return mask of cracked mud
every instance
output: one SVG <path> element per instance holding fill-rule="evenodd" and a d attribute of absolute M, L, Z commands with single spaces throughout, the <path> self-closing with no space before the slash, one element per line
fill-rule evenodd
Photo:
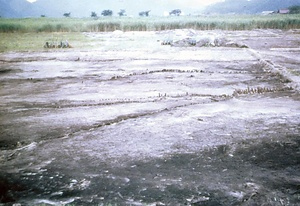
<path fill-rule="evenodd" d="M 300 131 L 299 60 L 300 30 L 287 31 L 271 30 L 237 31 L 199 31 L 182 30 L 159 32 L 138 32 L 86 33 L 99 48 L 88 50 L 64 49 L 39 52 L 13 52 L 0 54 L 0 201 L 3 206 L 17 203 L 25 205 L 217 205 L 297 205 L 300 200 L 300 162 L 299 137 Z M 192 35 L 205 36 L 221 36 L 248 47 L 241 48 L 205 46 L 206 47 L 160 45 L 168 38 L 176 39 Z"/>

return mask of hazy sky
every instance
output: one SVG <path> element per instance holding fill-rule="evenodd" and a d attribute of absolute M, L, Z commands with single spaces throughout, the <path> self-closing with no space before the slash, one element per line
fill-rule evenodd
<path fill-rule="evenodd" d="M 225 1 L 223 0 L 101 0 L 97 1 L 93 0 L 77 0 L 75 4 L 67 3 L 63 6 L 68 8 L 73 15 L 73 17 L 89 16 L 90 12 L 91 12 L 91 8 L 98 12 L 104 9 L 109 9 L 113 10 L 114 14 L 121 9 L 125 9 L 128 15 L 137 15 L 139 11 L 151 10 L 151 15 L 162 15 L 167 12 L 173 9 L 181 9 L 184 14 L 191 14 L 196 13 L 202 10 L 206 6 L 213 3 Z M 41 1 L 39 0 L 25 0 L 32 3 Z M 63 4 L 64 0 L 59 1 Z M 69 0 L 65 2 L 70 2 Z M 88 9 L 81 9 L 86 8 Z M 97 4 L 94 3 L 97 2 Z"/>
<path fill-rule="evenodd" d="M 158 1 L 163 1 L 168 3 L 168 2 L 173 4 L 176 3 L 179 5 L 190 5 L 199 6 L 203 6 L 218 2 L 223 1 L 225 0 L 160 0 Z M 27 1 L 32 3 L 38 0 L 27 0 Z M 126 3 L 126 0 L 115 0 L 117 1 Z M 142 3 L 142 0 L 141 1 Z"/>
<path fill-rule="evenodd" d="M 178 5 L 188 5 L 199 6 L 203 6 L 211 4 L 218 2 L 221 2 L 226 0 L 166 0 L 169 2 L 175 3 L 174 2 L 178 3 Z M 163 1 L 165 0 L 161 0 Z"/>

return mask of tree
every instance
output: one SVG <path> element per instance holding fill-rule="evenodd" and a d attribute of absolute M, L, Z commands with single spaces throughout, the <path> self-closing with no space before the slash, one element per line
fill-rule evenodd
<path fill-rule="evenodd" d="M 170 13 L 169 11 L 169 15 L 180 16 L 181 12 L 181 10 L 179 9 L 176 9 L 172 10 Z"/>
<path fill-rule="evenodd" d="M 122 9 L 121 9 L 119 13 L 118 11 L 118 15 L 121 16 L 126 16 L 126 10 Z"/>
<path fill-rule="evenodd" d="M 68 17 L 70 17 L 71 13 L 71 12 L 67 13 L 64 13 L 63 16 Z"/>
<path fill-rule="evenodd" d="M 148 17 L 151 10 L 147 11 L 145 11 L 139 12 L 139 16 L 144 16 Z"/>
<path fill-rule="evenodd" d="M 103 10 L 101 14 L 103 16 L 112 16 L 113 14 L 112 10 Z"/>
<path fill-rule="evenodd" d="M 91 12 L 91 17 L 96 18 L 98 17 L 96 12 Z"/>
<path fill-rule="evenodd" d="M 289 13 L 292 14 L 299 14 L 300 12 L 300 6 L 295 5 L 288 8 L 289 9 Z"/>
<path fill-rule="evenodd" d="M 41 15 L 42 18 L 47 16 L 45 15 Z"/>

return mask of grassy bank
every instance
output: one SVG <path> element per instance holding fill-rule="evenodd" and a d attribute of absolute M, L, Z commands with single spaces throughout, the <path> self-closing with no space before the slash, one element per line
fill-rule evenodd
<path fill-rule="evenodd" d="M 73 46 L 77 49 L 85 48 L 89 48 L 93 40 L 87 38 L 83 33 L 77 32 L 65 33 L 67 32 L 54 32 L 48 33 L 50 32 L 32 33 L 20 33 L 17 32 L 13 33 L 0 33 L 0 52 L 19 51 L 38 51 L 45 50 L 44 48 L 45 42 L 54 42 L 58 43 L 61 41 L 68 40 L 72 46 Z"/>
<path fill-rule="evenodd" d="M 240 30 L 263 29 L 300 29 L 300 15 L 269 15 L 265 16 L 257 15 L 232 15 L 228 16 L 222 15 L 224 16 L 190 16 L 168 17 L 150 17 L 146 18 L 114 17 L 102 17 L 96 20 L 91 18 L 37 18 L 15 19 L 0 19 L 0 32 L 21 32 L 25 33 L 32 32 L 102 32 L 118 30 L 127 31 L 154 31 L 189 28 L 200 30 L 212 30 L 216 29 L 229 30 Z"/>

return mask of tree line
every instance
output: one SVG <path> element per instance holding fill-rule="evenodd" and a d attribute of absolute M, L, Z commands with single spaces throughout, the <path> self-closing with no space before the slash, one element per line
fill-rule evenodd
<path fill-rule="evenodd" d="M 169 15 L 177 16 L 180 16 L 182 12 L 181 11 L 180 9 L 175 9 L 171 11 L 170 10 Z M 111 16 L 113 15 L 113 11 L 108 9 L 107 10 L 103 10 L 101 13 L 101 16 Z M 139 16 L 144 17 L 148 17 L 151 10 L 146 10 L 148 11 L 142 11 L 138 13 Z M 127 10 L 122 9 L 117 13 L 119 17 L 123 16 L 127 16 L 126 11 Z M 92 11 L 90 15 L 90 17 L 95 18 L 99 17 L 98 16 L 98 14 L 94 11 Z M 71 17 L 71 12 L 70 12 L 62 14 L 65 17 Z M 45 17 L 45 15 L 41 15 L 41 17 Z"/>
<path fill-rule="evenodd" d="M 296 5 L 294 6 L 292 6 L 288 7 L 289 11 L 289 14 L 300 14 L 300 6 Z M 183 12 L 179 9 L 173 9 L 175 10 L 171 10 L 169 13 L 170 16 L 180 16 L 182 13 Z M 101 13 L 101 16 L 111 16 L 113 15 L 113 11 L 108 9 L 107 10 L 103 10 Z M 142 11 L 138 13 L 139 16 L 144 17 L 148 17 L 151 10 L 146 10 L 148 11 Z M 126 11 L 125 9 L 121 9 L 117 14 L 121 17 L 123 16 L 127 16 Z M 92 11 L 90 15 L 90 17 L 94 18 L 98 18 L 98 14 L 96 12 Z M 71 12 L 70 12 L 62 14 L 65 17 L 71 17 Z M 41 15 L 41 17 L 46 17 L 45 15 Z"/>

